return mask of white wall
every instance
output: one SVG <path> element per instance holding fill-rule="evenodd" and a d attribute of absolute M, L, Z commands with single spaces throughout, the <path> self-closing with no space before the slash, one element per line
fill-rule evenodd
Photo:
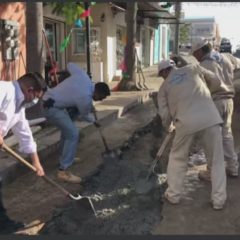
<path fill-rule="evenodd" d="M 160 60 L 165 59 L 169 58 L 168 57 L 168 26 L 166 24 L 162 24 L 161 26 L 160 24 Z"/>
<path fill-rule="evenodd" d="M 93 7 L 92 10 L 91 15 L 93 19 L 93 25 L 91 26 L 97 26 L 100 28 L 101 34 L 101 47 L 103 51 L 103 57 L 102 55 L 103 65 L 103 77 L 105 82 L 111 82 L 113 78 L 116 74 L 117 67 L 116 64 L 116 33 L 117 25 L 123 26 L 126 27 L 125 18 L 125 13 L 123 12 L 118 12 L 115 16 L 113 13 L 109 4 L 107 3 L 99 3 Z M 101 21 L 101 17 L 104 13 L 104 16 L 105 14 L 104 21 Z"/>
<path fill-rule="evenodd" d="M 150 66 L 154 65 L 153 64 L 153 60 L 154 46 L 154 40 L 153 36 L 155 35 L 151 34 L 150 35 Z"/>

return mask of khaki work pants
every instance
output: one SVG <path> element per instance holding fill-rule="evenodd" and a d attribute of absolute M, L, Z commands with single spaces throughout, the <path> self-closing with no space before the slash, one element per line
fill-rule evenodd
<path fill-rule="evenodd" d="M 237 154 L 235 153 L 234 146 L 234 140 L 233 138 L 231 125 L 232 125 L 233 104 L 233 100 L 231 99 L 222 99 L 218 100 L 215 100 L 214 102 L 223 120 L 222 131 L 223 144 L 224 156 L 226 162 L 226 166 L 229 171 L 234 173 L 238 172 L 239 165 L 238 158 Z"/>
<path fill-rule="evenodd" d="M 167 193 L 169 197 L 174 200 L 178 201 L 180 200 L 184 185 L 184 180 L 187 170 L 188 155 L 190 147 L 194 139 L 194 137 L 198 136 L 203 147 L 210 166 L 212 166 L 211 171 L 212 187 L 211 200 L 216 204 L 224 204 L 226 200 L 226 177 L 224 160 L 222 138 L 220 125 L 215 125 L 190 135 L 184 136 L 176 130 L 176 134 L 174 138 L 173 143 L 170 154 L 167 172 L 167 180 L 168 184 Z"/>

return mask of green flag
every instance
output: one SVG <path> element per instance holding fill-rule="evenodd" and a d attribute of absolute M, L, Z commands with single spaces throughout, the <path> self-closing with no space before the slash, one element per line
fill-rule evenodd
<path fill-rule="evenodd" d="M 60 52 L 63 52 L 68 45 L 69 44 L 72 31 L 72 29 L 69 34 L 63 41 L 61 44 L 60 48 Z"/>

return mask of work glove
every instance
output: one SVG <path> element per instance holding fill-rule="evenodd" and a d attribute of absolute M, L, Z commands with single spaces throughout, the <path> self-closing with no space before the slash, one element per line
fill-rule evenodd
<path fill-rule="evenodd" d="M 98 121 L 94 121 L 93 124 L 94 124 L 96 128 L 100 128 L 101 126 L 99 122 Z"/>

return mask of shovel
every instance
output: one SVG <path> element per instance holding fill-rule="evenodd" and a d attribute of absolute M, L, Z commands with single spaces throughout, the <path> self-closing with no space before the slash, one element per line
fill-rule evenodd
<path fill-rule="evenodd" d="M 147 182 L 151 175 L 153 172 L 154 174 L 154 170 L 157 163 L 160 159 L 162 155 L 164 152 L 164 151 L 172 136 L 172 132 L 169 132 L 162 143 L 160 147 L 154 160 L 150 166 L 148 172 L 147 177 L 146 175 L 146 180 Z"/>
<path fill-rule="evenodd" d="M 103 143 L 105 148 L 105 154 L 104 152 L 103 156 L 108 156 L 112 158 L 116 158 L 118 157 L 117 152 L 116 154 L 114 150 L 110 150 L 108 146 L 107 142 L 102 132 L 101 127 L 97 127 L 98 130 Z M 97 114 L 96 115 L 96 110 L 93 106 L 93 112 L 95 120 L 98 121 Z"/>
<path fill-rule="evenodd" d="M 150 176 L 151 176 L 153 172 L 154 174 L 154 170 L 157 163 L 160 159 L 166 148 L 166 147 L 170 140 L 172 136 L 174 131 L 173 132 L 169 132 L 162 143 L 160 147 L 154 160 L 150 166 L 147 174 L 144 180 L 143 179 L 138 181 L 137 182 L 135 186 L 136 186 L 136 191 L 141 194 L 149 192 L 153 187 L 153 183 L 149 181 Z"/>
<path fill-rule="evenodd" d="M 42 176 L 46 181 L 57 188 L 64 194 L 68 197 L 73 200 L 78 201 L 77 208 L 80 209 L 80 208 L 86 210 L 86 211 L 90 211 L 94 213 L 95 216 L 96 214 L 96 212 L 92 202 L 90 198 L 89 197 L 78 195 L 80 194 L 74 195 L 72 194 L 65 189 L 47 176 L 45 175 L 43 176 Z M 2 147 L 3 149 L 12 156 L 19 161 L 29 168 L 33 171 L 36 172 L 36 168 L 14 151 L 4 143 L 3 142 Z"/>

